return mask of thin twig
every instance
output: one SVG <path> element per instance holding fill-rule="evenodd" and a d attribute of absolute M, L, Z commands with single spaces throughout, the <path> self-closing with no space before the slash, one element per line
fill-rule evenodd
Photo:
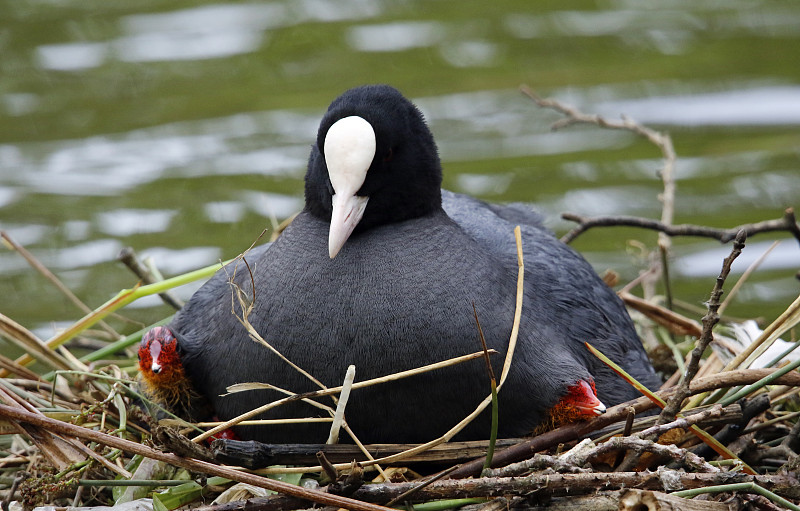
<path fill-rule="evenodd" d="M 687 429 L 693 425 L 708 419 L 718 417 L 722 415 L 723 409 L 721 405 L 716 405 L 702 412 L 679 418 L 671 422 L 662 424 L 657 424 L 636 434 L 636 436 L 643 438 L 652 437 L 658 437 L 666 432 L 676 428 Z"/>
<path fill-rule="evenodd" d="M 537 498 L 548 495 L 577 495 L 596 492 L 600 489 L 611 490 L 626 487 L 657 489 L 695 488 L 715 484 L 753 481 L 776 492 L 793 497 L 797 495 L 797 476 L 792 473 L 780 475 L 749 475 L 741 473 L 720 472 L 704 473 L 689 473 L 662 468 L 655 472 L 602 473 L 583 472 L 562 474 L 549 472 L 535 473 L 526 477 L 483 478 L 460 480 L 440 480 L 420 491 L 415 498 L 421 500 L 508 495 L 531 495 L 534 491 Z M 383 483 L 364 485 L 354 493 L 352 497 L 370 501 L 384 501 L 387 497 L 407 491 L 415 483 Z"/>
<path fill-rule="evenodd" d="M 579 224 L 560 239 L 565 243 L 570 243 L 579 235 L 593 227 L 601 227 L 620 226 L 635 227 L 659 231 L 671 237 L 680 236 L 687 236 L 711 238 L 726 243 L 734 239 L 739 231 L 744 230 L 748 236 L 768 232 L 776 232 L 785 231 L 791 233 L 800 244 L 800 227 L 796 220 L 793 208 L 786 209 L 783 218 L 745 224 L 726 229 L 690 224 L 668 225 L 656 220 L 630 216 L 617 216 L 587 217 L 571 213 L 563 213 L 561 217 Z"/>
<path fill-rule="evenodd" d="M 628 131 L 645 138 L 659 149 L 662 154 L 663 164 L 659 172 L 663 185 L 663 191 L 658 197 L 662 204 L 661 225 L 668 227 L 673 224 L 676 186 L 674 175 L 676 155 L 671 138 L 668 134 L 654 130 L 638 123 L 623 114 L 621 121 L 613 121 L 594 114 L 586 114 L 572 107 L 552 99 L 544 99 L 539 96 L 527 86 L 522 86 L 521 91 L 536 103 L 539 107 L 553 109 L 566 117 L 554 123 L 551 128 L 555 130 L 574 124 L 592 124 L 603 128 Z M 668 295 L 671 288 L 668 278 L 667 263 L 671 242 L 667 234 L 663 232 L 659 234 L 658 245 L 661 255 L 659 263 L 665 280 Z M 668 299 L 668 308 L 671 308 L 671 300 Z M 565 243 L 569 243 L 572 239 L 566 240 L 562 238 Z"/>
<path fill-rule="evenodd" d="M 539 107 L 551 109 L 563 114 L 567 117 L 558 121 L 551 126 L 554 131 L 573 124 L 592 124 L 605 128 L 629 131 L 644 137 L 657 146 L 665 153 L 665 159 L 674 159 L 674 155 L 669 154 L 671 147 L 671 143 L 667 143 L 668 136 L 639 124 L 624 115 L 620 121 L 610 121 L 598 115 L 588 114 L 583 113 L 574 108 L 552 99 L 543 99 L 528 87 L 524 85 L 520 87 L 521 92 L 534 101 Z"/>
<path fill-rule="evenodd" d="M 657 423 L 662 424 L 673 421 L 681 406 L 684 399 L 690 395 L 689 385 L 699 369 L 700 361 L 707 347 L 713 339 L 713 328 L 719 320 L 718 309 L 720 305 L 720 299 L 723 293 L 723 286 L 731 268 L 732 263 L 742 251 L 747 236 L 745 231 L 740 231 L 737 235 L 731 253 L 724 261 L 719 275 L 716 280 L 707 307 L 709 312 L 702 318 L 703 328 L 701 336 L 697 341 L 686 369 L 685 377 L 678 386 L 675 393 L 668 401 L 661 414 Z"/>

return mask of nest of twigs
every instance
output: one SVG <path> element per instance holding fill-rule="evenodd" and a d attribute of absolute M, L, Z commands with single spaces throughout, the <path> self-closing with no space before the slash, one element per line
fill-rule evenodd
<path fill-rule="evenodd" d="M 795 338 L 794 329 L 800 320 L 800 297 L 763 330 L 719 324 L 720 316 L 734 292 L 721 301 L 731 263 L 742 249 L 747 235 L 784 229 L 800 240 L 800 230 L 790 209 L 780 219 L 723 230 L 671 225 L 673 151 L 668 137 L 627 120 L 617 123 L 586 115 L 526 91 L 540 106 L 558 109 L 565 117 L 558 127 L 585 121 L 614 129 L 627 129 L 651 139 L 664 153 L 664 212 L 660 222 L 641 219 L 637 225 L 664 233 L 658 250 L 669 251 L 669 235 L 704 235 L 733 243 L 731 254 L 722 264 L 701 322 L 677 312 L 660 297 L 649 295 L 647 281 L 663 278 L 666 257 L 656 258 L 650 270 L 620 291 L 657 366 L 667 379 L 661 391 L 614 407 L 593 420 L 574 423 L 527 438 L 474 442 L 451 442 L 454 432 L 424 445 L 267 445 L 229 440 L 197 441 L 216 424 L 187 425 L 179 420 L 158 424 L 141 407 L 147 400 L 135 382 L 136 362 L 128 350 L 150 326 L 124 337 L 102 320 L 140 297 L 156 293 L 179 308 L 179 301 L 168 294 L 170 288 L 213 274 L 220 265 L 160 281 L 127 250 L 123 257 L 144 284 L 122 292 L 46 342 L 0 313 L 0 333 L 28 353 L 15 360 L 0 354 L 0 497 L 4 508 L 113 506 L 163 510 L 198 504 L 207 510 L 258 509 L 288 510 L 324 506 L 371 511 L 388 507 L 500 509 L 534 507 L 608 509 L 657 509 L 663 506 L 731 509 L 746 506 L 800 509 L 797 460 L 800 375 L 792 351 L 800 342 L 763 354 L 767 348 Z M 79 358 L 72 355 L 70 345 L 110 335 L 117 339 Z M 569 239 L 593 226 L 616 225 L 613 219 L 589 219 L 571 216 L 580 223 Z M 4 241 L 49 277 L 58 280 L 3 232 Z M 660 415 L 641 415 L 654 407 L 664 408 Z M 27 367 L 34 360 L 44 369 L 36 373 Z"/>

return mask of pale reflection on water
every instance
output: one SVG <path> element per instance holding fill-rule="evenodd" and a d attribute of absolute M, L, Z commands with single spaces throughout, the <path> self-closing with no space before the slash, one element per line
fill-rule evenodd
<path fill-rule="evenodd" d="M 221 58 L 253 52 L 268 41 L 268 32 L 273 29 L 299 23 L 317 20 L 329 21 L 370 17 L 377 14 L 377 4 L 363 0 L 350 0 L 337 5 L 319 0 L 291 0 L 293 2 L 253 4 L 218 4 L 163 13 L 126 15 L 118 21 L 124 36 L 107 42 L 42 45 L 36 48 L 39 66 L 45 70 L 74 71 L 97 67 L 109 60 L 116 59 L 127 62 L 148 62 L 194 60 Z"/>
<path fill-rule="evenodd" d="M 184 249 L 175 249 L 163 247 L 151 247 L 146 249 L 141 252 L 140 256 L 144 259 L 149 257 L 156 261 L 160 270 L 167 274 L 178 274 L 194 270 L 214 263 L 220 261 L 222 255 L 219 247 L 198 246 Z"/>
<path fill-rule="evenodd" d="M 99 230 L 104 233 L 109 235 L 122 237 L 134 234 L 153 232 L 161 232 L 168 228 L 171 218 L 175 215 L 176 211 L 164 210 L 119 209 L 101 213 L 98 218 Z"/>
<path fill-rule="evenodd" d="M 675 266 L 681 274 L 690 277 L 696 277 L 714 275 L 720 272 L 722 260 L 730 254 L 730 247 L 724 246 L 719 246 L 713 248 L 681 256 L 675 261 Z M 797 241 L 784 240 L 773 250 L 767 256 L 760 265 L 761 269 L 766 270 L 789 269 L 797 268 L 799 257 Z M 751 240 L 747 245 L 747 249 L 735 260 L 731 267 L 731 273 L 740 274 L 761 257 L 773 243 L 769 241 L 761 241 Z"/>
<path fill-rule="evenodd" d="M 652 97 L 637 99 L 625 99 L 598 104 L 596 108 L 600 114 L 613 115 L 622 112 L 640 122 L 684 126 L 703 126 L 710 125 L 733 126 L 762 125 L 772 126 L 781 124 L 794 125 L 800 124 L 800 86 L 769 86 L 743 90 L 734 90 L 687 95 Z"/>

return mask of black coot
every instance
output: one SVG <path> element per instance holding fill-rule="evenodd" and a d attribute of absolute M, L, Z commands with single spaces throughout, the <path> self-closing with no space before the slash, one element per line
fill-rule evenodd
<path fill-rule="evenodd" d="M 340 385 L 348 365 L 355 364 L 357 380 L 365 380 L 481 350 L 473 314 L 474 303 L 489 346 L 501 352 L 492 358 L 498 376 L 512 327 L 515 304 L 517 268 L 513 227 L 521 224 L 526 264 L 524 305 L 518 344 L 508 380 L 500 395 L 500 435 L 508 437 L 529 434 L 570 391 L 572 404 L 584 415 L 605 410 L 592 391 L 608 406 L 639 395 L 586 351 L 584 341 L 591 342 L 652 388 L 659 383 L 621 301 L 598 277 L 586 261 L 542 227 L 536 214 L 521 206 L 493 206 L 462 195 L 440 191 L 441 169 L 435 142 L 418 108 L 389 86 L 365 86 L 349 90 L 333 102 L 323 118 L 307 166 L 305 207 L 275 243 L 252 250 L 247 257 L 252 277 L 244 265 L 220 271 L 196 293 L 167 329 L 178 339 L 181 361 L 196 391 L 206 397 L 219 417 L 226 420 L 284 395 L 262 390 L 224 396 L 227 386 L 242 382 L 267 382 L 294 392 L 314 391 L 317 387 L 267 349 L 251 340 L 232 312 L 242 315 L 240 305 L 231 299 L 232 282 L 255 300 L 248 320 L 263 337 L 285 356 L 329 386 Z M 347 422 L 363 442 L 421 442 L 437 437 L 465 417 L 490 391 L 484 360 L 478 360 L 388 384 L 354 391 L 346 411 Z M 324 442 L 328 424 L 294 425 L 239 428 L 240 437 L 273 443 Z M 266 417 L 319 416 L 322 412 L 302 402 L 269 412 Z M 490 430 L 486 412 L 461 433 L 463 439 L 487 438 Z"/>

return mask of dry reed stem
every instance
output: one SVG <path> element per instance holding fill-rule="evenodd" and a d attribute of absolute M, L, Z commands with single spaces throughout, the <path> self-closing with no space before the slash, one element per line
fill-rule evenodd
<path fill-rule="evenodd" d="M 15 321 L 0 313 L 0 331 L 10 340 L 22 349 L 28 354 L 27 359 L 33 361 L 35 357 L 39 361 L 49 366 L 54 369 L 61 369 L 65 370 L 74 369 L 81 369 L 85 370 L 86 366 L 76 368 L 72 366 L 66 358 L 52 350 L 48 345 L 29 330 Z M 27 357 L 24 356 L 14 362 L 21 365 L 25 364 L 21 360 Z M 0 377 L 7 376 L 4 372 Z"/>
<path fill-rule="evenodd" d="M 18 409 L 5 405 L 0 405 L 0 416 L 16 421 L 29 424 L 62 434 L 72 436 L 157 460 L 193 471 L 227 478 L 326 505 L 332 505 L 356 511 L 388 511 L 388 508 L 306 488 L 263 477 L 253 474 L 193 459 L 185 458 L 169 453 L 162 452 L 142 444 L 60 421 L 55 420 L 24 410 Z"/>
<path fill-rule="evenodd" d="M 681 314 L 649 301 L 636 296 L 627 292 L 620 292 L 618 295 L 625 303 L 629 307 L 643 314 L 649 319 L 676 335 L 689 335 L 695 337 L 702 335 L 702 327 L 700 323 Z M 715 335 L 714 340 L 718 342 L 718 336 Z"/>
<path fill-rule="evenodd" d="M 239 426 L 258 425 L 298 424 L 309 423 L 329 423 L 333 421 L 333 418 L 329 417 L 307 417 L 305 418 L 266 419 L 254 420 L 248 420 L 238 423 Z M 202 428 L 209 427 L 214 427 L 225 423 L 222 421 L 214 421 L 212 422 L 201 422 L 193 423 L 194 425 Z M 163 419 L 158 423 L 165 425 L 178 425 L 178 421 L 174 421 L 167 419 Z"/>
<path fill-rule="evenodd" d="M 13 374 L 32 381 L 38 381 L 43 382 L 41 376 L 27 368 L 19 364 L 15 361 L 1 354 L 0 355 L 0 378 L 7 377 Z"/>

